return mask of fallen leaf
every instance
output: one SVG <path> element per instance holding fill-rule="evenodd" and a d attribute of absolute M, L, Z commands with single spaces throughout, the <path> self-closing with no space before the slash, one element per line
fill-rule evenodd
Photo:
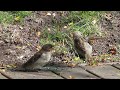
<path fill-rule="evenodd" d="M 47 13 L 48 16 L 51 16 L 51 13 Z"/>
<path fill-rule="evenodd" d="M 93 25 L 96 24 L 97 21 L 95 19 L 92 21 Z"/>
<path fill-rule="evenodd" d="M 105 62 L 105 60 L 107 59 L 103 58 L 102 57 L 101 62 Z"/>
<path fill-rule="evenodd" d="M 18 21 L 20 20 L 20 17 L 18 16 L 14 18 L 17 22 Z"/>
<path fill-rule="evenodd" d="M 95 40 L 89 40 L 88 43 L 92 45 L 95 43 Z"/>
<path fill-rule="evenodd" d="M 109 20 L 112 19 L 112 14 L 108 13 L 110 14 L 106 14 L 103 16 Z"/>
<path fill-rule="evenodd" d="M 67 63 L 69 61 L 65 60 L 64 59 L 63 63 Z"/>
<path fill-rule="evenodd" d="M 25 56 L 23 55 L 19 56 L 16 58 L 21 59 Z"/>
<path fill-rule="evenodd" d="M 108 52 L 109 52 L 109 54 L 115 55 L 117 52 L 116 48 L 110 48 Z"/>
<path fill-rule="evenodd" d="M 41 34 L 41 32 L 38 32 L 36 34 L 38 38 Z"/>
<path fill-rule="evenodd" d="M 55 13 L 52 14 L 54 18 L 56 15 Z"/>
<path fill-rule="evenodd" d="M 78 61 L 79 59 L 79 57 L 76 57 L 72 60 Z"/>
<path fill-rule="evenodd" d="M 36 49 L 39 51 L 41 48 L 42 47 L 38 45 Z"/>
<path fill-rule="evenodd" d="M 72 23 L 74 22 L 72 22 L 68 24 L 69 26 L 74 24 Z"/>
<path fill-rule="evenodd" d="M 0 69 L 0 71 L 5 72 L 7 70 L 3 69 Z"/>
<path fill-rule="evenodd" d="M 53 53 L 55 53 L 55 50 L 52 50 Z"/>
<path fill-rule="evenodd" d="M 21 49 L 23 47 L 17 46 L 16 47 L 17 49 Z"/>
<path fill-rule="evenodd" d="M 28 46 L 31 46 L 29 45 L 31 44 L 27 43 Z"/>
<path fill-rule="evenodd" d="M 68 26 L 64 26 L 65 30 L 67 27 Z"/>
<path fill-rule="evenodd" d="M 75 65 L 77 64 L 71 63 L 69 64 L 68 65 L 68 66 L 73 67 L 77 66 Z"/>
<path fill-rule="evenodd" d="M 50 27 L 49 29 L 48 27 L 48 31 L 51 31 Z"/>
<path fill-rule="evenodd" d="M 7 68 L 10 68 L 12 66 L 10 65 L 6 65 Z"/>
<path fill-rule="evenodd" d="M 22 26 L 19 27 L 22 31 L 23 27 Z"/>
<path fill-rule="evenodd" d="M 69 78 L 70 79 L 74 79 L 74 77 L 70 75 Z"/>

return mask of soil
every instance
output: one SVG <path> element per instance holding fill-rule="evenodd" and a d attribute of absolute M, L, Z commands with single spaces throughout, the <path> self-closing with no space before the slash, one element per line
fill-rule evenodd
<path fill-rule="evenodd" d="M 93 47 L 93 53 L 96 53 L 97 55 L 106 54 L 112 54 L 112 57 L 110 58 L 116 58 L 117 61 L 119 59 L 120 61 L 120 12 L 117 12 L 114 11 L 106 13 L 106 15 L 102 17 L 100 23 L 101 31 L 104 35 L 103 34 L 103 38 L 96 40 L 94 44 L 92 45 Z"/>
<path fill-rule="evenodd" d="M 33 54 L 37 52 L 38 49 L 37 48 L 38 46 L 42 46 L 41 45 L 39 41 L 40 37 L 35 34 L 39 31 L 42 32 L 46 26 L 51 27 L 54 19 L 59 23 L 62 17 L 67 15 L 67 12 L 65 11 L 34 11 L 32 16 L 26 17 L 24 20 L 23 25 L 17 25 L 19 24 L 14 25 L 10 25 L 6 26 L 0 25 L 0 66 L 13 65 L 20 65 L 27 61 Z M 98 55 L 106 53 L 110 53 L 111 48 L 115 48 L 112 50 L 116 50 L 114 55 L 112 56 L 116 56 L 120 58 L 120 53 L 119 55 L 120 47 L 120 13 L 113 11 L 115 12 L 110 12 L 106 13 L 106 16 L 102 17 L 101 20 L 100 24 L 101 26 L 101 30 L 105 35 L 105 37 L 100 39 L 96 40 L 92 46 L 93 46 L 93 53 L 97 53 L 95 54 Z M 46 15 L 50 13 L 52 14 L 50 15 Z M 54 15 L 55 13 L 55 17 Z"/>

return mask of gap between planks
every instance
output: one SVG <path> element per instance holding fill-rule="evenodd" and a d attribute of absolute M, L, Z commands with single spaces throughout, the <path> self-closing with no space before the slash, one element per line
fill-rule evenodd
<path fill-rule="evenodd" d="M 2 71 L 0 71 L 1 75 L 2 75 L 8 79 L 13 79 L 13 78 L 9 76 Z"/>
<path fill-rule="evenodd" d="M 80 65 L 78 66 L 80 67 L 84 70 L 93 75 L 101 79 L 106 79 L 96 74 L 84 67 Z"/>

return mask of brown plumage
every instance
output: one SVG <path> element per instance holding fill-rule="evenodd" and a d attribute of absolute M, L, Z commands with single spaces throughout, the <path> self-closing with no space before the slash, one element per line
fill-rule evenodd
<path fill-rule="evenodd" d="M 77 52 L 80 58 L 87 59 L 91 58 L 92 54 L 92 47 L 88 42 L 87 43 L 83 37 L 82 33 L 78 31 L 75 31 L 73 34 L 74 45 L 75 49 Z"/>
<path fill-rule="evenodd" d="M 44 66 L 50 61 L 51 55 L 52 54 L 51 51 L 52 51 L 54 46 L 50 44 L 47 44 L 43 46 L 41 50 L 34 54 L 34 56 L 33 56 L 25 63 L 17 70 L 32 70 L 39 69 Z"/>

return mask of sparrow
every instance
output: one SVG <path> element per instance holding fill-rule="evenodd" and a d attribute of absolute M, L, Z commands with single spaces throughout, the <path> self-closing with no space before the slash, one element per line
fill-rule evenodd
<path fill-rule="evenodd" d="M 43 46 L 40 51 L 39 51 L 32 56 L 28 61 L 21 66 L 18 70 L 34 70 L 41 69 L 41 67 L 45 66 L 45 65 L 49 63 L 47 62 L 49 62 L 51 58 L 52 52 L 54 50 L 54 46 L 51 44 L 47 44 L 43 45 Z"/>
<path fill-rule="evenodd" d="M 91 58 L 92 54 L 92 47 L 84 38 L 81 32 L 80 31 L 76 31 L 74 32 L 73 33 L 74 47 L 77 52 L 79 57 L 85 60 L 89 60 Z"/>

